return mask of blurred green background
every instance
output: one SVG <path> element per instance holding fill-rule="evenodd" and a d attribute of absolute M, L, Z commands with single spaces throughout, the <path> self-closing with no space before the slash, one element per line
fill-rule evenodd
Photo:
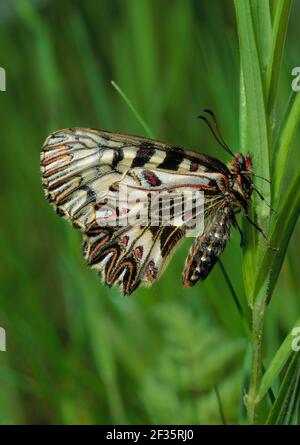
<path fill-rule="evenodd" d="M 70 126 L 92 127 L 143 135 L 144 131 L 120 96 L 109 83 L 113 79 L 123 89 L 159 139 L 211 154 L 227 162 L 229 157 L 218 147 L 206 127 L 195 118 L 205 108 L 213 109 L 220 119 L 225 139 L 234 151 L 239 149 L 239 54 L 234 8 L 231 0 L 202 1 L 198 0 L 64 0 L 16 1 L 2 0 L 0 4 L 0 65 L 6 69 L 8 91 L 0 93 L 1 137 L 1 212 L 0 325 L 7 330 L 7 352 L 0 352 L 0 424 L 147 423 L 222 423 L 216 391 L 219 393 L 227 423 L 244 422 L 244 412 L 241 400 L 247 380 L 248 359 L 247 341 L 237 309 L 221 269 L 217 265 L 207 281 L 190 290 L 181 287 L 181 273 L 191 238 L 179 248 L 161 279 L 151 288 L 137 290 L 131 297 L 121 297 L 119 290 L 105 288 L 94 271 L 88 270 L 81 255 L 81 235 L 55 214 L 44 198 L 39 174 L 39 153 L 44 140 L 51 131 Z M 300 312 L 299 285 L 299 253 L 300 231 L 297 227 L 275 293 L 267 314 L 264 350 L 265 364 L 270 360 Z M 291 69 L 299 64 L 299 2 L 295 2 L 290 22 L 280 83 L 279 116 L 283 115 L 290 93 Z M 247 311 L 242 282 L 241 263 L 242 259 L 238 234 L 234 233 L 222 260 L 243 308 Z M 297 150 L 293 162 L 300 162 Z"/>

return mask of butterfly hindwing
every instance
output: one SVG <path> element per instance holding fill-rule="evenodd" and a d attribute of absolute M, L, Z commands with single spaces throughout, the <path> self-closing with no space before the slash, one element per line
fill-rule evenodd
<path fill-rule="evenodd" d="M 159 275 L 167 263 L 171 253 L 175 248 L 184 235 L 184 230 L 177 227 L 158 227 L 156 231 L 153 227 L 137 227 L 117 228 L 116 229 L 99 227 L 93 231 L 89 231 L 85 237 L 84 250 L 84 255 L 88 264 L 92 267 L 96 269 L 101 273 L 106 284 L 110 286 L 115 283 L 121 286 L 124 294 L 131 294 L 141 282 L 151 284 L 157 280 Z"/>

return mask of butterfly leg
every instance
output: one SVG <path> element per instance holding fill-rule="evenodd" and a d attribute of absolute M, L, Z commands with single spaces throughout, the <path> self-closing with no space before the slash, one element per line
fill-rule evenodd
<path fill-rule="evenodd" d="M 264 231 L 247 215 L 246 216 L 247 220 L 259 231 L 265 240 L 267 244 L 269 249 L 273 251 L 278 251 L 279 249 L 271 246 L 268 238 Z"/>
<path fill-rule="evenodd" d="M 244 245 L 244 236 L 243 232 L 240 227 L 235 217 L 233 217 L 233 225 L 238 231 L 240 235 L 240 247 L 242 248 Z"/>

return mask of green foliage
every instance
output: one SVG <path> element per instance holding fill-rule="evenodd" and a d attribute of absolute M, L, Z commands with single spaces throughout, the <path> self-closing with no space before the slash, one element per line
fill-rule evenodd
<path fill-rule="evenodd" d="M 0 92 L 1 130 L 1 212 L 0 325 L 7 331 L 7 353 L 0 352 L 0 423 L 60 423 L 222 423 L 220 405 L 227 423 L 246 423 L 242 396 L 248 388 L 251 369 L 250 303 L 273 298 L 265 314 L 263 360 L 267 372 L 263 378 L 259 367 L 256 391 L 260 423 L 296 423 L 297 355 L 288 354 L 285 338 L 299 316 L 299 229 L 296 224 L 300 206 L 300 187 L 298 139 L 299 94 L 291 95 L 291 68 L 299 65 L 296 13 L 300 6 L 294 2 L 295 14 L 290 14 L 289 34 L 286 30 L 290 1 L 236 0 L 237 25 L 233 1 L 202 2 L 187 0 L 143 0 L 102 0 L 6 1 L 0 2 L 0 63 L 7 71 L 7 92 Z M 234 150 L 250 151 L 253 155 L 254 171 L 273 180 L 271 185 L 257 179 L 257 185 L 276 209 L 275 215 L 258 199 L 254 200 L 253 215 L 268 233 L 271 245 L 280 248 L 277 254 L 271 253 L 263 241 L 249 225 L 245 224 L 247 243 L 242 256 L 238 236 L 235 232 L 222 257 L 223 268 L 217 266 L 206 282 L 185 291 L 181 286 L 181 273 L 190 240 L 186 240 L 157 284 L 151 288 L 140 289 L 130 298 L 122 298 L 118 290 L 105 288 L 93 271 L 87 269 L 80 254 L 80 235 L 65 222 L 57 217 L 44 199 L 39 172 L 39 152 L 44 139 L 51 131 L 70 126 L 85 126 L 145 135 L 151 130 L 157 138 L 213 155 L 227 163 L 228 157 L 195 118 L 205 108 L 213 109 L 221 121 L 225 139 Z M 112 78 L 144 119 L 138 119 L 111 84 Z M 271 387 L 276 399 L 273 407 L 266 393 Z M 238 140 L 239 116 L 241 145 Z"/>
<path fill-rule="evenodd" d="M 267 208 L 265 199 L 256 204 L 257 220 L 264 231 L 270 230 L 270 246 L 276 246 L 277 252 L 258 243 L 252 227 L 250 236 L 245 250 L 244 265 L 245 288 L 249 305 L 252 310 L 252 367 L 249 390 L 245 398 L 250 423 L 257 423 L 258 419 L 259 403 L 261 399 L 260 378 L 262 363 L 262 345 L 265 313 L 267 305 L 270 301 L 283 263 L 289 241 L 300 212 L 299 197 L 299 169 L 294 172 L 294 179 L 288 191 L 279 195 L 284 186 L 283 180 L 292 139 L 295 134 L 300 118 L 299 97 L 295 98 L 279 137 L 279 146 L 274 145 L 274 124 L 276 117 L 276 103 L 284 45 L 291 5 L 291 1 L 280 1 L 276 3 L 273 27 L 269 0 L 263 0 L 258 3 L 256 0 L 235 0 L 240 48 L 242 77 L 241 100 L 241 120 L 244 133 L 241 139 L 248 147 L 252 145 L 254 154 L 257 158 L 259 170 L 264 178 L 268 179 L 274 163 L 274 185 L 265 180 L 260 190 L 266 200 L 272 196 L 276 208 L 275 215 Z M 294 391 L 298 384 L 299 363 L 297 360 L 292 373 L 287 373 L 287 384 L 283 384 L 275 401 L 269 418 L 269 422 L 286 422 L 285 414 L 277 415 L 279 400 L 286 396 L 285 391 Z M 269 370 L 264 376 L 264 386 L 267 390 L 266 381 L 276 374 L 276 361 L 271 363 Z M 255 272 L 248 273 L 256 265 Z M 292 408 L 297 409 L 297 401 Z"/>
<path fill-rule="evenodd" d="M 298 352 L 293 354 L 280 386 L 277 397 L 271 409 L 266 423 L 270 425 L 278 424 L 283 425 L 297 424 L 298 418 L 299 404 L 300 382 L 300 353 Z"/>
<path fill-rule="evenodd" d="M 285 364 L 286 364 L 289 358 L 293 353 L 291 346 L 294 338 L 295 338 L 293 334 L 293 329 L 283 342 L 278 350 L 274 356 L 270 364 L 268 369 L 266 370 L 262 379 L 257 397 L 259 401 L 264 397 L 271 386 L 272 385 Z M 300 322 L 299 318 L 295 324 L 295 328 L 299 327 Z"/>
<path fill-rule="evenodd" d="M 236 407 L 239 399 L 241 380 L 241 373 L 239 368 L 236 364 L 244 349 L 244 341 L 240 339 L 231 340 L 220 331 L 212 326 L 201 314 L 192 314 L 189 309 L 179 307 L 171 303 L 159 306 L 155 312 L 162 330 L 161 347 L 159 354 L 153 360 L 153 364 L 147 373 L 142 388 L 142 398 L 152 423 L 199 424 L 215 424 L 222 423 L 218 402 L 214 386 L 218 387 L 227 423 L 234 423 L 236 419 Z"/>

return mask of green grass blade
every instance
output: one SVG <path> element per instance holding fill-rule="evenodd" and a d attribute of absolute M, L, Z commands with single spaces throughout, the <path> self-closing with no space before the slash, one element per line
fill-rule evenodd
<path fill-rule="evenodd" d="M 256 240 L 256 232 L 253 226 L 249 226 L 248 221 L 244 221 L 244 228 L 243 228 L 245 240 L 245 245 L 243 251 L 243 262 L 242 266 L 243 272 L 244 285 L 247 295 L 253 295 L 254 282 L 253 277 L 248 272 L 255 269 L 256 260 L 252 250 L 250 246 L 255 246 Z M 240 144 L 243 149 L 244 153 L 247 149 L 247 109 L 245 87 L 244 77 L 242 67 L 240 70 L 240 117 L 239 121 L 240 131 Z M 251 217 L 253 217 L 253 212 L 250 208 Z"/>
<path fill-rule="evenodd" d="M 289 242 L 299 216 L 300 210 L 300 170 L 298 174 L 292 182 L 288 190 L 284 201 L 277 212 L 276 217 L 273 223 L 270 239 L 271 246 L 278 248 L 278 252 L 266 251 L 259 269 L 260 271 L 257 279 L 256 288 L 257 293 L 264 283 L 268 278 L 268 299 L 270 299 L 276 284 L 285 256 Z"/>
<path fill-rule="evenodd" d="M 271 39 L 272 33 L 271 18 L 269 0 L 251 0 L 250 4 L 253 21 L 253 26 L 255 33 L 256 41 L 261 71 L 262 76 L 266 69 L 267 63 L 269 56 L 271 45 L 272 37 Z"/>
<path fill-rule="evenodd" d="M 124 100 L 142 127 L 146 133 L 150 138 L 154 139 L 154 135 L 145 121 L 138 112 L 122 89 L 117 85 L 115 81 L 111 81 L 111 83 L 116 90 Z"/>
<path fill-rule="evenodd" d="M 278 376 L 284 365 L 285 365 L 291 354 L 293 352 L 291 347 L 292 343 L 295 338 L 296 337 L 292 334 L 293 330 L 292 329 L 276 353 L 271 362 L 262 379 L 257 397 L 258 401 L 262 400 L 269 390 Z M 295 324 L 294 327 L 298 327 L 300 324 L 300 317 Z"/>
<path fill-rule="evenodd" d="M 290 0 L 278 0 L 276 3 L 275 15 L 272 34 L 272 47 L 266 75 L 266 88 L 268 100 L 268 113 L 272 119 L 277 93 L 280 70 L 288 23 L 292 1 Z"/>
<path fill-rule="evenodd" d="M 299 126 L 300 114 L 300 95 L 299 93 L 294 96 L 294 101 L 287 119 L 279 139 L 279 146 L 276 158 L 274 173 L 274 203 L 280 196 L 280 195 L 285 174 L 292 141 L 294 137 Z"/>
<path fill-rule="evenodd" d="M 295 415 L 297 409 L 300 386 L 300 352 L 298 352 L 293 354 L 285 374 L 276 399 L 270 412 L 266 423 L 270 425 L 279 424 L 279 425 L 286 424 L 291 424 Z"/>
<path fill-rule="evenodd" d="M 246 139 L 246 147 L 242 147 L 244 151 L 249 150 L 253 155 L 255 172 L 266 178 L 269 178 L 269 163 L 267 122 L 265 105 L 264 100 L 264 88 L 261 75 L 260 64 L 251 10 L 251 4 L 249 0 L 242 1 L 236 0 L 235 4 L 238 28 L 240 47 L 240 54 L 243 73 L 245 110 L 247 122 L 245 141 Z M 261 227 L 266 229 L 269 212 L 266 206 L 257 201 L 256 209 L 258 222 Z M 246 258 L 250 267 L 257 262 L 256 255 L 257 251 L 253 236 L 249 239 L 251 245 L 246 246 Z M 251 305 L 254 298 L 253 291 L 253 286 L 254 276 L 250 281 L 245 277 L 245 284 L 248 300 Z M 265 180 L 261 185 L 261 192 L 268 200 L 270 195 L 270 186 Z M 245 265 L 244 271 L 247 275 L 251 269 Z M 253 234 L 253 229 L 249 228 L 248 230 Z M 244 119 L 242 115 L 240 119 Z"/>
<path fill-rule="evenodd" d="M 225 416 L 224 411 L 222 400 L 217 386 L 215 384 L 214 389 L 216 396 L 219 410 L 220 414 L 220 418 L 223 425 L 225 425 L 227 424 Z"/>

